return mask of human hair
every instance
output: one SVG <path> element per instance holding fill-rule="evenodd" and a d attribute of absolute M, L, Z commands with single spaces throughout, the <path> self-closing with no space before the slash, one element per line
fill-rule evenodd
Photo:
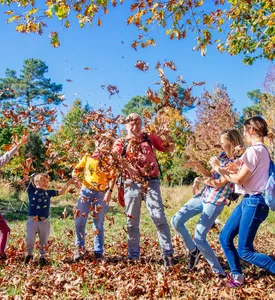
<path fill-rule="evenodd" d="M 130 121 L 136 119 L 140 119 L 142 122 L 142 118 L 139 114 L 135 113 L 131 113 L 126 117 L 126 121 Z"/>
<path fill-rule="evenodd" d="M 259 116 L 255 116 L 248 119 L 244 122 L 244 126 L 247 127 L 249 126 L 253 128 L 257 136 L 263 138 L 269 136 L 268 127 L 266 122 L 263 118 Z"/>
<path fill-rule="evenodd" d="M 46 178 L 50 180 L 50 176 L 46 173 L 38 173 L 34 175 L 33 178 L 33 183 L 36 185 L 41 179 L 42 178 Z"/>
<path fill-rule="evenodd" d="M 238 145 L 239 146 L 243 149 L 246 147 L 245 144 L 243 137 L 237 129 L 228 129 L 221 132 L 220 136 L 224 136 L 226 139 L 230 144 L 230 156 L 234 156 L 235 149 Z"/>

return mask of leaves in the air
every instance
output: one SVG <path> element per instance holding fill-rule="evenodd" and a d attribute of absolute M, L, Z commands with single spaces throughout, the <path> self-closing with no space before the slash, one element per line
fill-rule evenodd
<path fill-rule="evenodd" d="M 149 64 L 143 61 L 138 60 L 135 65 L 135 67 L 142 71 L 147 71 L 149 68 Z"/>

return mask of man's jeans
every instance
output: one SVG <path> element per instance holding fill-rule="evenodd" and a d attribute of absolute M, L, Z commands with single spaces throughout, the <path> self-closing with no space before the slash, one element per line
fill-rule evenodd
<path fill-rule="evenodd" d="M 103 254 L 104 250 L 104 218 L 108 208 L 108 205 L 103 201 L 105 192 L 96 191 L 90 190 L 86 188 L 82 188 L 80 192 L 80 196 L 78 202 L 77 209 L 80 210 L 80 213 L 76 220 L 75 224 L 76 236 L 76 240 L 75 242 L 76 246 L 83 247 L 85 246 L 85 229 L 87 220 L 90 212 L 93 216 L 93 229 L 99 233 L 94 237 L 94 252 L 96 253 Z"/>
<path fill-rule="evenodd" d="M 172 218 L 171 221 L 173 227 L 180 235 L 183 240 L 188 251 L 191 252 L 195 251 L 197 246 L 211 267 L 212 267 L 213 271 L 219 274 L 225 274 L 214 252 L 206 240 L 206 236 L 209 231 L 214 223 L 217 217 L 222 211 L 225 204 L 217 205 L 210 203 L 204 203 L 200 197 L 194 197 L 187 202 Z M 202 213 L 198 223 L 196 227 L 193 241 L 184 224 L 191 218 L 201 213 Z"/>
<path fill-rule="evenodd" d="M 127 217 L 128 243 L 128 255 L 130 259 L 138 259 L 140 255 L 140 233 L 139 228 L 141 208 L 141 204 L 143 193 L 143 188 L 142 184 L 133 182 L 130 180 L 126 180 L 124 184 L 125 188 L 125 202 L 126 214 L 132 217 Z M 148 210 L 155 225 L 157 229 L 158 236 L 163 257 L 164 256 L 173 254 L 173 249 L 171 241 L 171 236 L 170 229 L 167 223 L 161 196 L 160 189 L 160 183 L 159 179 L 153 179 L 148 181 L 148 187 L 144 197 L 145 202 Z"/>
<path fill-rule="evenodd" d="M 267 270 L 275 275 L 275 261 L 269 256 L 255 252 L 253 245 L 253 242 L 260 224 L 267 218 L 269 210 L 268 206 L 266 205 L 262 195 L 245 195 L 241 202 L 233 211 L 226 223 L 220 235 L 220 242 L 230 267 L 232 274 L 237 275 L 242 274 L 240 262 L 240 258 L 257 266 Z M 239 234 L 238 245 L 238 252 L 233 243 L 233 240 Z"/>

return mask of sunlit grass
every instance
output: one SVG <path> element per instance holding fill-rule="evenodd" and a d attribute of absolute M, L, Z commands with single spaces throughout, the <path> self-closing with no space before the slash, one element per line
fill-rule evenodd
<path fill-rule="evenodd" d="M 0 188 L 0 207 L 1 211 L 11 228 L 11 234 L 8 249 L 9 253 L 15 250 L 16 254 L 14 263 L 19 266 L 18 273 L 21 279 L 18 284 L 14 278 L 16 284 L 11 283 L 7 286 L 0 288 L 0 296 L 5 295 L 12 297 L 23 295 L 25 291 L 24 279 L 33 280 L 37 286 L 42 287 L 45 283 L 45 272 L 43 273 L 38 264 L 39 256 L 39 250 L 38 243 L 36 241 L 34 262 L 31 268 L 24 266 L 27 208 L 22 206 L 22 201 L 26 202 L 27 197 L 25 191 L 21 192 L 15 192 L 12 188 L 4 186 Z M 53 200 L 51 206 L 51 214 L 50 218 L 51 226 L 51 232 L 47 252 L 48 258 L 51 264 L 51 272 L 54 272 L 55 276 L 61 272 L 62 268 L 68 268 L 72 270 L 73 277 L 78 276 L 73 270 L 72 260 L 73 252 L 75 248 L 75 222 L 73 218 L 72 209 L 77 204 L 78 193 L 72 194 L 68 193 Z M 105 255 L 110 258 L 115 257 L 119 259 L 126 259 L 127 253 L 126 216 L 124 213 L 124 209 L 115 202 L 111 202 L 107 215 L 114 218 L 114 225 L 107 219 L 105 219 Z M 188 255 L 181 240 L 178 237 L 170 224 L 171 217 L 192 197 L 191 186 L 183 186 L 181 187 L 162 187 L 162 195 L 168 224 L 170 226 L 176 255 L 181 268 L 186 268 Z M 144 202 L 142 202 L 140 228 L 141 236 L 141 255 L 146 258 L 155 260 L 157 264 L 153 266 L 157 275 L 161 269 L 161 255 L 155 226 L 152 221 L 148 211 Z M 268 218 L 261 226 L 255 241 L 256 245 L 260 244 L 261 252 L 275 255 L 272 249 L 275 241 L 272 235 L 275 233 L 274 223 L 275 219 L 275 212 L 270 212 Z M 97 285 L 91 286 L 88 276 L 81 284 L 81 297 L 86 298 L 93 297 L 94 293 L 103 297 L 106 293 L 110 293 L 110 289 L 106 286 L 104 282 L 98 281 Z M 219 255 L 219 259 L 225 261 L 218 241 L 218 231 L 210 231 L 208 235 L 208 241 Z M 86 228 L 86 249 L 92 253 L 93 245 L 93 238 L 92 219 L 89 217 Z M 219 217 L 219 220 L 224 224 L 226 220 L 234 208 L 238 203 L 233 203 L 228 207 L 227 205 Z M 187 222 L 187 227 L 192 236 L 199 217 L 197 216 Z M 5 265 L 0 264 L 0 279 L 10 276 Z M 195 281 L 188 284 L 193 284 L 192 289 L 202 289 L 204 285 L 200 282 Z M 31 269 L 42 275 L 34 278 L 29 273 Z M 55 299 L 63 299 L 55 289 L 54 295 Z M 68 215 L 65 220 L 62 213 L 66 207 Z M 261 239 L 270 240 L 270 244 L 261 242 Z M 202 266 L 208 270 L 209 266 L 202 261 Z M 7 209 L 9 202 L 12 204 L 13 208 Z M 113 268 L 114 264 L 108 267 Z M 199 272 L 204 272 L 203 269 Z"/>

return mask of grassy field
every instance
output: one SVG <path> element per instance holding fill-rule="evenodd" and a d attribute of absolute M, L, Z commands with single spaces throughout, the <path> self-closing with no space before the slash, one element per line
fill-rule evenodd
<path fill-rule="evenodd" d="M 74 263 L 72 259 L 74 248 L 74 222 L 72 212 L 77 200 L 77 193 L 73 195 L 69 194 L 53 199 L 51 207 L 51 234 L 48 249 L 48 255 L 49 265 L 41 268 L 38 263 L 38 248 L 36 244 L 36 254 L 32 264 L 24 266 L 25 246 L 25 228 L 27 217 L 27 197 L 25 192 L 15 192 L 9 185 L 2 185 L 0 189 L 0 209 L 11 228 L 11 234 L 7 251 L 8 259 L 0 264 L 0 299 L 65 299 L 210 299 L 275 299 L 275 285 L 273 281 L 273 277 L 258 269 L 244 263 L 244 271 L 247 277 L 247 284 L 242 288 L 235 290 L 224 287 L 224 283 L 214 275 L 205 260 L 201 259 L 194 271 L 188 271 L 187 266 L 188 254 L 178 236 L 172 229 L 173 242 L 177 264 L 167 272 L 163 267 L 155 228 L 143 202 L 141 225 L 141 260 L 133 265 L 127 261 L 126 217 L 122 208 L 116 203 L 111 203 L 105 222 L 105 253 L 106 261 L 98 263 L 94 260 L 92 249 L 93 241 L 92 219 L 89 219 L 87 226 L 87 247 L 90 251 L 82 262 Z M 174 214 L 191 196 L 191 187 L 163 187 L 162 192 L 168 223 Z M 259 231 L 254 245 L 257 250 L 270 255 L 275 255 L 275 228 L 274 223 L 275 213 L 271 212 Z M 208 240 L 218 256 L 226 271 L 228 267 L 218 242 L 218 231 L 214 229 L 209 232 Z M 223 224 L 236 204 L 226 207 L 219 218 Z M 188 221 L 187 227 L 193 233 L 198 217 Z M 65 207 L 69 214 L 65 220 L 62 213 Z"/>

